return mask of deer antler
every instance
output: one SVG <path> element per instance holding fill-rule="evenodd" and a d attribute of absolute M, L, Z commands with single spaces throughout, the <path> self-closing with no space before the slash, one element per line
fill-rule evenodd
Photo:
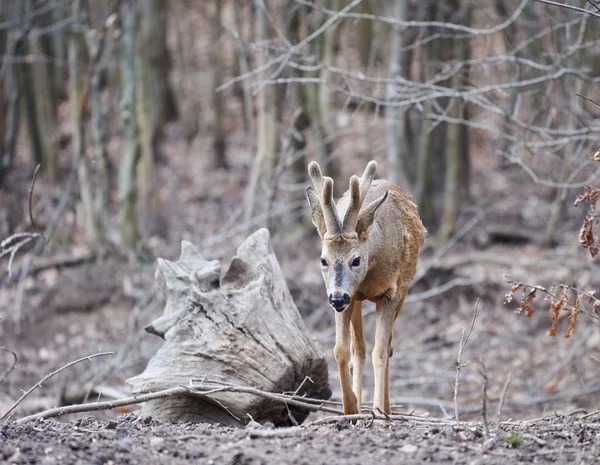
<path fill-rule="evenodd" d="M 309 173 L 315 189 L 318 194 L 320 194 L 320 201 L 327 234 L 329 236 L 337 236 L 342 234 L 342 225 L 339 219 L 333 198 L 333 179 L 329 177 L 324 177 L 317 162 L 314 161 L 309 164 Z"/>
<path fill-rule="evenodd" d="M 360 180 L 357 176 L 352 176 L 350 179 L 350 203 L 343 222 L 343 233 L 347 235 L 355 233 L 360 210 L 376 173 L 377 168 L 377 164 L 374 160 L 368 163 L 368 164 Z"/>

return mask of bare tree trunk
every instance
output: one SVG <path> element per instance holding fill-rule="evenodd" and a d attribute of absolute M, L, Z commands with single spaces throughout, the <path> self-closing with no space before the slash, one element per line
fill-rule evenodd
<path fill-rule="evenodd" d="M 110 168 L 108 154 L 108 134 L 107 115 L 109 110 L 102 103 L 102 92 L 101 83 L 102 75 L 108 71 L 108 60 L 113 54 L 113 32 L 108 29 L 106 22 L 99 32 L 91 34 L 91 25 L 87 24 L 88 30 L 84 33 L 90 59 L 91 74 L 90 79 L 90 103 L 93 128 L 93 142 L 95 155 L 98 165 L 98 171 L 96 177 L 96 187 L 95 210 L 96 219 L 103 236 L 105 236 L 108 220 L 109 190 L 109 172 Z"/>
<path fill-rule="evenodd" d="M 245 221 L 249 221 L 258 210 L 256 206 L 259 202 L 257 196 L 261 180 L 269 177 L 276 166 L 279 149 L 278 127 L 281 104 L 277 99 L 277 86 L 270 85 L 263 88 L 257 97 L 257 150 L 253 164 L 246 197 Z M 257 35 L 257 40 L 265 44 L 270 36 L 269 31 L 269 20 L 266 14 L 264 0 L 255 0 L 255 27 Z M 265 65 L 269 59 L 269 50 L 265 46 L 257 55 L 257 68 Z M 264 205 L 260 210 L 262 214 L 265 210 Z M 260 199 L 260 202 L 266 202 L 266 199 Z"/>
<path fill-rule="evenodd" d="M 83 115 L 83 103 L 81 67 L 81 48 L 83 38 L 81 32 L 79 2 L 75 2 L 73 6 L 73 24 L 68 43 L 70 108 L 73 131 L 73 137 L 72 142 L 74 155 L 76 162 L 80 193 L 85 217 L 85 232 L 86 240 L 93 248 L 100 243 L 100 235 L 96 221 L 92 189 L 86 155 L 85 138 Z"/>
<path fill-rule="evenodd" d="M 248 72 L 249 68 L 248 60 L 248 56 L 245 49 L 245 44 L 241 35 L 242 24 L 240 20 L 238 9 L 241 9 L 239 0 L 233 2 L 231 10 L 232 20 L 234 27 L 237 68 L 238 72 L 242 75 Z M 254 136 L 255 132 L 254 110 L 249 79 L 244 79 L 239 83 L 241 88 L 242 100 L 244 111 L 244 120 L 247 134 Z"/>
<path fill-rule="evenodd" d="M 35 98 L 36 123 L 41 138 L 42 158 L 42 165 L 49 180 L 56 181 L 58 173 L 58 109 L 54 75 L 54 65 L 43 60 L 39 60 L 31 64 L 31 75 Z M 52 57 L 52 50 L 45 41 L 45 37 L 37 37 L 29 42 L 33 54 L 39 56 L 47 56 Z"/>
<path fill-rule="evenodd" d="M 374 38 L 374 31 L 375 23 L 372 19 L 362 18 L 357 21 L 356 27 L 358 51 L 361 63 L 364 67 L 369 67 L 373 53 L 373 49 L 372 45 Z M 360 5 L 360 14 L 374 15 L 373 0 L 363 0 Z"/>
<path fill-rule="evenodd" d="M 46 45 L 51 50 L 51 54 L 57 64 L 67 61 L 67 33 L 64 31 L 58 31 L 51 35 L 51 42 Z M 65 67 L 61 65 L 51 65 L 52 71 L 52 81 L 53 91 L 57 100 L 66 98 L 65 91 L 65 83 L 67 75 Z M 69 13 L 68 9 L 68 5 L 60 0 L 50 0 L 52 5 L 51 18 L 52 22 L 56 24 L 57 22 L 65 20 Z"/>
<path fill-rule="evenodd" d="M 138 222 L 136 211 L 136 167 L 141 155 L 136 108 L 137 86 L 135 58 L 136 54 L 136 25 L 137 13 L 135 0 L 122 0 L 121 7 L 122 32 L 121 39 L 122 112 L 125 131 L 125 144 L 119 172 L 118 192 L 119 208 L 118 220 L 121 244 L 131 249 L 135 249 L 139 237 Z"/>
<path fill-rule="evenodd" d="M 2 140 L 0 144 L 0 185 L 7 172 L 12 166 L 14 161 L 16 143 L 19 127 L 20 117 L 19 110 L 20 84 L 18 79 L 16 65 L 7 62 L 0 65 L 5 71 L 4 82 L 0 83 L 2 96 L 2 123 L 0 133 Z M 14 32 L 2 32 L 2 48 L 1 52 L 2 56 L 13 56 L 16 58 L 19 50 L 23 51 L 23 43 L 26 37 L 19 31 Z M 2 20 L 16 20 L 18 16 L 17 8 L 13 5 L 8 11 L 6 15 L 2 15 Z"/>
<path fill-rule="evenodd" d="M 39 163 L 49 179 L 54 180 L 57 175 L 57 150 L 58 118 L 57 109 L 51 65 L 45 60 L 37 60 L 33 62 L 25 62 L 15 65 L 18 70 L 18 78 L 22 92 L 23 115 L 27 124 L 30 149 L 34 163 Z M 35 7 L 31 0 L 24 0 L 21 4 L 22 9 L 19 20 L 21 28 L 33 28 L 33 24 L 43 26 L 51 16 L 49 12 L 32 14 Z M 51 56 L 51 50 L 45 46 L 43 38 L 38 36 L 20 42 L 17 53 L 22 56 L 29 54 L 36 56 Z"/>
<path fill-rule="evenodd" d="M 333 154 L 334 148 L 334 144 L 332 138 L 332 125 L 330 108 L 331 106 L 331 93 L 329 89 L 329 84 L 330 68 L 335 66 L 336 55 L 335 50 L 335 44 L 340 22 L 336 22 L 324 31 L 322 35 L 321 54 L 321 62 L 322 66 L 320 72 L 318 90 L 318 119 L 321 126 L 321 139 L 317 143 L 323 155 L 329 158 Z M 328 160 L 328 171 L 331 177 L 336 178 L 339 173 L 339 160 L 332 158 Z M 329 0 L 331 10 L 338 11 L 341 9 L 341 0 Z M 343 186 L 338 183 L 340 189 L 337 193 L 341 194 L 345 189 L 341 190 Z"/>
<path fill-rule="evenodd" d="M 224 116 L 225 104 L 223 92 L 217 91 L 217 87 L 221 84 L 223 73 L 223 56 L 221 38 L 223 28 L 221 23 L 222 19 L 221 8 L 221 0 L 213 0 L 213 15 L 211 29 L 212 42 L 211 47 L 212 77 L 211 82 L 212 88 L 213 126 L 212 130 L 213 136 L 213 148 L 214 164 L 216 168 L 227 169 L 228 167 L 226 152 L 226 138 Z"/>
<path fill-rule="evenodd" d="M 431 98 L 422 103 L 422 112 L 419 127 L 415 149 L 416 168 L 415 177 L 414 200 L 418 207 L 420 215 L 425 225 L 430 229 L 437 224 L 435 206 L 436 189 L 434 183 L 434 163 L 432 163 L 432 155 L 434 151 L 434 140 L 433 122 L 426 117 L 434 112 L 434 102 Z M 433 41 L 421 45 L 419 58 L 420 78 L 422 82 L 429 82 L 435 75 L 434 64 L 440 57 L 440 41 Z M 435 20 L 434 10 L 424 3 L 420 9 L 421 20 Z"/>
<path fill-rule="evenodd" d="M 138 12 L 136 46 L 137 51 L 135 76 L 138 81 L 137 86 L 136 105 L 141 153 L 137 176 L 138 198 L 137 210 L 144 234 L 151 235 L 157 233 L 160 205 L 157 186 L 156 162 L 166 122 L 171 91 L 168 81 L 169 62 L 166 45 L 166 7 L 165 0 L 145 0 L 137 3 Z"/>
<path fill-rule="evenodd" d="M 462 158 L 469 156 L 463 140 L 463 130 L 461 124 L 451 123 L 446 125 L 446 142 L 445 147 L 446 167 L 443 200 L 443 209 L 439 235 L 440 240 L 446 240 L 454 233 L 464 195 L 461 191 L 462 180 L 468 179 L 467 173 L 463 173 L 465 165 Z M 470 53 L 470 44 L 469 39 L 462 39 L 454 37 L 452 47 L 453 59 L 457 62 L 463 62 L 469 59 Z M 465 108 L 465 103 L 462 99 L 454 98 L 450 103 L 449 117 L 458 120 L 464 120 L 466 115 Z M 459 17 L 462 23 L 468 25 L 471 21 L 472 5 L 470 0 L 458 0 L 459 5 L 452 5 L 459 8 Z M 462 89 L 468 78 L 468 70 L 466 67 L 452 76 L 451 87 L 454 89 Z"/>
<path fill-rule="evenodd" d="M 389 167 L 388 179 L 406 190 L 413 190 L 409 180 L 410 176 L 409 168 L 410 164 L 406 123 L 406 109 L 388 105 L 386 109 L 386 124 L 387 152 Z M 403 55 L 402 51 L 403 43 L 402 31 L 399 26 L 392 26 L 389 68 L 388 76 L 390 80 L 387 86 L 387 100 L 391 103 L 395 102 L 397 91 L 396 84 L 391 81 L 398 77 L 404 77 L 407 71 L 403 67 Z M 401 21 L 406 20 L 407 0 L 394 0 L 392 15 L 395 19 Z"/>
<path fill-rule="evenodd" d="M 37 124 L 37 110 L 31 65 L 27 63 L 18 63 L 14 65 L 17 71 L 17 79 L 20 85 L 22 98 L 20 99 L 22 106 L 22 115 L 26 123 L 29 146 L 31 152 L 32 160 L 35 165 L 40 164 L 45 168 L 43 145 L 39 128 Z M 19 19 L 24 26 L 30 19 L 31 4 L 30 0 L 25 0 L 21 4 L 22 9 Z M 24 40 L 19 42 L 15 50 L 17 56 L 25 56 L 28 52 L 28 42 Z M 27 27 L 32 26 L 27 23 Z"/>

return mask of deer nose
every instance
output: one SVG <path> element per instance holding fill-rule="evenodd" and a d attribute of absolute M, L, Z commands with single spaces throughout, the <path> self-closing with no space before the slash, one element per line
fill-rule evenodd
<path fill-rule="evenodd" d="M 345 293 L 341 294 L 342 293 L 334 293 L 329 296 L 329 301 L 332 306 L 336 311 L 340 312 L 344 310 L 349 304 L 351 299 L 349 294 Z"/>

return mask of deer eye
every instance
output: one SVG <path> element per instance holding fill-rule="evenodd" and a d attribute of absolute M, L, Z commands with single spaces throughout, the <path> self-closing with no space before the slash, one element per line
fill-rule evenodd
<path fill-rule="evenodd" d="M 321 266 L 326 267 L 328 266 L 328 264 L 325 258 L 321 257 L 320 261 L 321 265 Z"/>
<path fill-rule="evenodd" d="M 357 257 L 353 259 L 350 266 L 352 267 L 356 267 L 360 266 L 360 257 Z"/>

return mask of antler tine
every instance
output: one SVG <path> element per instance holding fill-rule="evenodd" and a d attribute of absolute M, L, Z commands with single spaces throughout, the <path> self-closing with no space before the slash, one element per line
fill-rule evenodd
<path fill-rule="evenodd" d="M 367 164 L 367 166 L 360 180 L 357 176 L 352 176 L 350 179 L 350 203 L 343 222 L 343 230 L 345 234 L 351 234 L 355 231 L 360 210 L 376 173 L 377 165 L 376 161 L 372 161 Z"/>
<path fill-rule="evenodd" d="M 377 168 L 377 162 L 373 160 L 368 163 L 366 168 L 360 180 L 360 193 L 361 203 L 365 199 L 371 184 L 376 174 Z"/>
<path fill-rule="evenodd" d="M 342 227 L 334 204 L 333 195 L 333 179 L 329 177 L 323 177 L 323 188 L 321 192 L 321 202 L 323 209 L 323 214 L 325 222 L 327 234 L 329 236 L 338 236 L 342 234 Z"/>
<path fill-rule="evenodd" d="M 309 162 L 308 171 L 309 175 L 312 181 L 316 191 L 320 196 L 323 186 L 323 176 L 319 164 L 315 161 Z"/>
<path fill-rule="evenodd" d="M 350 202 L 343 221 L 343 232 L 347 235 L 355 232 L 360 209 L 362 205 L 362 200 L 361 196 L 359 178 L 354 175 L 350 179 Z"/>

